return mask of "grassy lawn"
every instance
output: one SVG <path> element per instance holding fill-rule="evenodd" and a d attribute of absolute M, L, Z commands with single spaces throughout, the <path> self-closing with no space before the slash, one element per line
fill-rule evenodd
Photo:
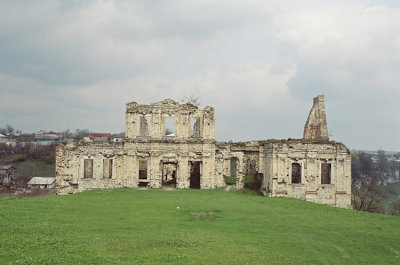
<path fill-rule="evenodd" d="M 0 199 L 0 264 L 268 264 L 400 264 L 400 218 L 335 208 L 292 199 L 280 198 L 269 198 L 238 192 L 227 192 L 219 190 L 150 190 L 118 189 L 114 190 L 93 191 L 67 196 L 59 196 L 53 195 L 36 199 L 4 198 Z"/>

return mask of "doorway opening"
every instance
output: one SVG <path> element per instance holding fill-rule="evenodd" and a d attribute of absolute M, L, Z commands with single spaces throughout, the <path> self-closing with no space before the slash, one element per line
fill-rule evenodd
<path fill-rule="evenodd" d="M 200 189 L 201 168 L 201 162 L 189 162 L 190 164 L 190 188 L 193 189 Z"/>
<path fill-rule="evenodd" d="M 148 174 L 148 160 L 142 159 L 140 159 L 139 162 L 139 168 L 138 185 L 140 187 L 147 187 L 149 183 Z"/>
<path fill-rule="evenodd" d="M 237 170 L 238 159 L 234 157 L 230 159 L 230 169 L 229 176 L 226 176 L 224 177 L 226 185 L 234 185 L 236 184 Z"/>
<path fill-rule="evenodd" d="M 177 169 L 177 164 L 175 163 L 163 163 L 162 172 L 162 184 L 163 186 L 172 187 L 176 187 Z"/>

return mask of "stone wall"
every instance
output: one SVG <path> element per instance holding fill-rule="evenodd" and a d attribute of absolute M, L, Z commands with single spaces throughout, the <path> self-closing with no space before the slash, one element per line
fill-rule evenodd
<path fill-rule="evenodd" d="M 277 197 L 281 196 L 294 198 L 341 207 L 347 208 L 351 207 L 351 156 L 349 151 L 343 144 L 335 142 L 315 142 L 304 140 L 288 140 L 275 143 L 266 143 L 264 147 L 265 156 L 264 163 L 265 163 L 264 180 L 262 189 L 266 191 L 267 195 L 273 197 Z M 293 167 L 300 165 L 300 178 L 298 182 L 293 183 L 294 178 L 292 174 L 296 173 Z M 329 175 L 325 172 L 325 176 L 329 176 L 329 180 L 325 177 L 325 184 L 322 176 L 323 168 L 329 169 Z"/>
<path fill-rule="evenodd" d="M 125 122 L 126 128 L 125 132 L 128 139 L 134 139 L 138 137 L 146 137 L 156 139 L 160 139 L 168 137 L 165 132 L 167 128 L 167 119 L 170 118 L 174 120 L 174 139 L 178 139 L 199 138 L 203 139 L 214 140 L 215 128 L 214 113 L 214 109 L 208 106 L 201 110 L 191 104 L 180 104 L 177 102 L 167 98 L 166 100 L 148 105 L 142 105 L 135 103 L 137 102 L 128 103 L 126 107 L 126 120 Z"/>
<path fill-rule="evenodd" d="M 134 188 L 139 187 L 160 188 L 164 185 L 179 188 L 212 188 L 224 186 L 223 176 L 215 176 L 215 167 L 214 112 L 213 108 L 207 107 L 202 110 L 191 104 L 181 104 L 168 99 L 163 101 L 149 105 L 140 105 L 134 102 L 127 104 L 126 117 L 126 139 L 120 143 L 94 143 L 72 142 L 66 145 L 59 145 L 56 150 L 56 160 L 57 194 L 64 194 L 74 193 L 89 189 L 127 187 Z M 166 135 L 166 121 L 167 117 L 175 117 L 174 134 Z M 192 170 L 197 170 L 195 175 Z M 193 178 L 197 178 L 194 182 Z"/>

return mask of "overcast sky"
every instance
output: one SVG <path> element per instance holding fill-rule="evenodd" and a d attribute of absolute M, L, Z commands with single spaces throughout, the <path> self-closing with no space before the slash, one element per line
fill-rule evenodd
<path fill-rule="evenodd" d="M 301 138 L 313 97 L 324 93 L 328 127 L 332 139 L 345 143 L 350 149 L 387 150 L 400 151 L 400 1 L 373 1 L 361 0 L 329 1 L 321 0 L 299 1 L 234 0 L 218 1 L 173 1 L 146 0 L 142 1 L 54 1 L 28 1 L 1 0 L 0 5 L 0 128 L 7 123 L 26 132 L 42 130 L 88 129 L 99 132 L 124 132 L 125 104 L 132 101 L 147 104 L 169 98 L 179 101 L 185 95 L 194 95 L 200 98 L 202 108 L 208 105 L 215 107 L 216 121 L 216 139 L 240 141 L 266 139 Z"/>

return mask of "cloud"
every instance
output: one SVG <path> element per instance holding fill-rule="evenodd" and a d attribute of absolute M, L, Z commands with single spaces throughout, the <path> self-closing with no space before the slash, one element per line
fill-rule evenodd
<path fill-rule="evenodd" d="M 336 139 L 346 139 L 355 147 L 376 149 L 380 147 L 392 149 L 399 148 L 400 138 L 394 133 L 400 129 L 399 125 L 400 119 L 396 114 L 399 110 L 397 100 L 400 96 L 400 91 L 398 87 L 400 80 L 398 73 L 400 69 L 400 47 L 399 43 L 400 27 L 398 20 L 400 9 L 383 6 L 367 6 L 358 3 L 302 9 L 277 15 L 273 20 L 278 27 L 277 38 L 295 47 L 297 53 L 295 58 L 297 69 L 297 74 L 289 83 L 290 93 L 297 98 L 307 98 L 310 94 L 325 93 L 327 100 L 327 104 L 333 111 L 333 115 L 328 112 L 328 124 L 333 131 Z M 391 142 L 383 140 L 381 135 L 393 140 Z"/>
<path fill-rule="evenodd" d="M 124 104 L 132 100 L 142 103 L 149 103 L 166 98 L 180 99 L 184 95 L 195 94 L 203 104 L 215 107 L 217 118 L 217 138 L 238 140 L 292 137 L 299 137 L 314 96 L 325 93 L 329 128 L 337 139 L 357 148 L 382 148 L 400 149 L 400 139 L 395 132 L 400 130 L 398 112 L 400 56 L 400 43 L 399 4 L 395 1 L 381 1 L 378 6 L 374 1 L 351 0 L 330 2 L 315 0 L 300 4 L 296 1 L 129 1 L 88 0 L 84 1 L 1 1 L 0 7 L 0 54 L 1 120 L 25 130 L 65 128 L 66 120 L 75 128 L 118 131 L 123 130 Z"/>
<path fill-rule="evenodd" d="M 331 86 L 343 87 L 347 90 L 349 85 L 359 82 L 359 88 L 353 86 L 352 90 L 374 89 L 379 85 L 386 84 L 381 88 L 392 90 L 399 80 L 395 80 L 396 73 L 400 68 L 400 25 L 397 21 L 400 14 L 400 9 L 391 9 L 379 6 L 367 7 L 366 6 L 326 7 L 303 10 L 296 13 L 288 13 L 276 17 L 276 23 L 282 27 L 276 37 L 295 46 L 297 50 L 297 62 L 300 69 L 296 78 L 302 79 L 305 74 L 307 81 L 311 79 L 311 75 L 318 76 L 322 75 L 322 79 Z M 296 88 L 304 87 L 302 83 L 297 83 Z"/>

